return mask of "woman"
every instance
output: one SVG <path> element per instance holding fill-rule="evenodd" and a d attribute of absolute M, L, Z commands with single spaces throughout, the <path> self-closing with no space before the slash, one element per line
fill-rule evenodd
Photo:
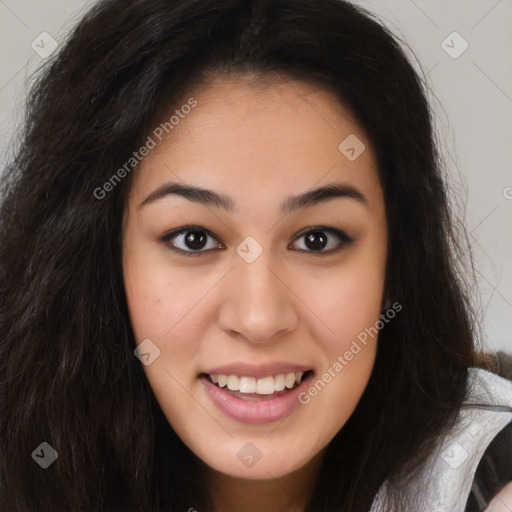
<path fill-rule="evenodd" d="M 424 88 L 395 39 L 371 14 L 342 1 L 229 1 L 109 0 L 93 5 L 40 78 L 28 101 L 28 116 L 23 143 L 6 174 L 1 211 L 0 284 L 1 510 L 331 511 L 482 510 L 512 479 L 509 466 L 512 384 L 478 365 L 487 365 L 478 347 L 477 325 L 464 284 L 460 235 L 454 232 Z M 499 473 L 489 481 L 486 460 Z"/>

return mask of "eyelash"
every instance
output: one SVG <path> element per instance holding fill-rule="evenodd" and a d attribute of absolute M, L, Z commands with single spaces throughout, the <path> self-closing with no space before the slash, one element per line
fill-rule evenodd
<path fill-rule="evenodd" d="M 294 242 L 305 235 L 318 231 L 333 234 L 337 237 L 340 243 L 336 248 L 326 251 L 316 251 L 299 249 L 300 252 L 305 252 L 315 256 L 327 256 L 337 252 L 346 246 L 350 245 L 355 242 L 355 239 L 349 236 L 343 231 L 337 228 L 322 226 L 314 226 L 300 232 L 294 240 Z M 212 238 L 217 239 L 210 231 L 199 226 L 189 225 L 165 234 L 160 239 L 168 248 L 177 253 L 187 256 L 197 257 L 214 249 L 192 251 L 187 251 L 180 249 L 169 243 L 172 239 L 181 234 L 193 231 L 198 231 L 206 234 Z"/>

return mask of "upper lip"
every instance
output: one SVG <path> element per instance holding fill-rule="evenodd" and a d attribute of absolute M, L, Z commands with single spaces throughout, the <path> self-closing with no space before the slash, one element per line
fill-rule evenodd
<path fill-rule="evenodd" d="M 204 373 L 218 375 L 228 375 L 246 376 L 258 378 L 275 375 L 301 372 L 305 372 L 313 368 L 310 366 L 284 362 L 272 362 L 258 365 L 241 362 L 235 362 L 219 366 L 205 370 Z"/>

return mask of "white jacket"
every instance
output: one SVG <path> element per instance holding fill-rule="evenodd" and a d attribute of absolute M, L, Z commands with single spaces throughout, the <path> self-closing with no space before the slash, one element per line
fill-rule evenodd
<path fill-rule="evenodd" d="M 471 407 L 463 407 L 460 412 L 456 424 L 453 429 L 442 437 L 416 480 L 403 488 L 404 492 L 420 505 L 414 512 L 464 512 L 477 467 L 486 449 L 494 438 L 512 419 L 512 411 L 486 409 Z M 468 397 L 464 404 L 479 403 L 512 407 L 512 382 L 486 370 L 475 368 L 469 368 L 470 385 Z M 379 490 L 372 505 L 371 512 L 394 512 L 385 509 L 384 502 L 387 485 L 385 481 Z"/>

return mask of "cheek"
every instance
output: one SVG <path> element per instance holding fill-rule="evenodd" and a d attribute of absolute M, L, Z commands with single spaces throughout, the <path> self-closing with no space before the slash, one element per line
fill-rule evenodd
<path fill-rule="evenodd" d="M 323 354 L 322 367 L 307 391 L 304 400 L 310 401 L 309 410 L 323 417 L 322 421 L 325 427 L 334 433 L 345 424 L 355 409 L 370 379 L 376 355 L 378 331 L 373 328 L 378 321 L 381 309 L 381 281 L 378 275 L 371 277 L 368 273 L 351 271 L 342 274 L 335 284 L 330 284 L 322 293 L 318 292 L 312 298 L 311 309 L 317 312 L 323 326 L 319 325 L 319 329 L 314 335 Z"/>
<path fill-rule="evenodd" d="M 380 318 L 384 280 L 385 253 L 374 252 L 360 253 L 337 271 L 321 279 L 315 279 L 315 287 L 309 286 L 309 294 L 303 288 L 302 295 L 308 297 L 308 305 L 317 318 L 318 331 L 313 334 L 324 355 L 322 368 L 309 390 L 306 399 L 311 399 L 312 406 L 323 410 L 325 423 L 339 428 L 348 420 L 366 387 L 371 375 L 376 354 L 378 329 L 375 328 Z"/>
<path fill-rule="evenodd" d="M 379 265 L 368 266 L 362 259 L 344 267 L 324 278 L 315 280 L 313 288 L 310 284 L 301 292 L 301 296 L 307 297 L 307 303 L 309 307 L 323 326 L 322 332 L 317 335 L 330 353 L 334 351 L 341 354 L 359 334 L 375 324 L 380 315 L 384 282 L 384 275 Z"/>
<path fill-rule="evenodd" d="M 135 252 L 125 259 L 124 276 L 130 318 L 137 345 L 148 338 L 161 351 L 151 364 L 142 367 L 157 399 L 173 428 L 179 428 L 182 423 L 188 421 L 191 404 L 189 390 L 196 385 L 196 360 L 202 336 L 199 331 L 201 323 L 197 315 L 200 311 L 198 301 L 204 293 L 204 285 L 200 279 L 184 282 L 183 273 L 170 270 L 168 266 L 158 265 L 155 259 L 150 261 L 135 257 Z M 196 411 L 197 416 L 202 413 Z"/>
<path fill-rule="evenodd" d="M 164 265 L 160 265 L 155 261 L 149 261 L 131 256 L 125 260 L 124 275 L 130 319 L 137 345 L 145 339 L 150 339 L 160 350 L 160 357 L 152 364 L 144 368 L 150 377 L 154 378 L 153 372 L 162 365 L 182 381 L 187 382 L 195 375 L 193 365 L 198 353 L 206 319 L 201 300 L 208 285 L 208 279 L 198 276 L 194 279 L 185 279 L 183 273 Z M 164 380 L 168 380 L 168 376 L 160 375 Z"/>
<path fill-rule="evenodd" d="M 132 324 L 137 337 L 147 337 L 154 336 L 160 338 L 166 336 L 172 336 L 173 331 L 177 326 L 182 327 L 184 320 L 192 310 L 195 304 L 204 292 L 205 283 L 200 277 L 196 279 L 183 279 L 183 272 L 164 264 L 157 258 L 149 258 L 135 251 L 125 257 L 124 266 L 124 276 L 127 298 Z"/>

